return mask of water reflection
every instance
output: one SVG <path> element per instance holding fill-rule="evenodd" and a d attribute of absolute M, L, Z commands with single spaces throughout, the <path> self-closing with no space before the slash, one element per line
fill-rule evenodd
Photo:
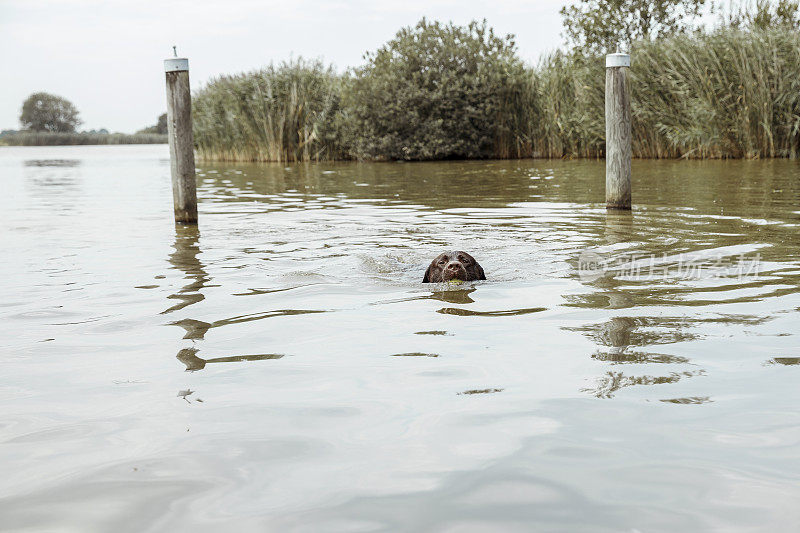
<path fill-rule="evenodd" d="M 391 304 L 431 299 L 441 301 L 448 303 L 461 304 L 468 304 L 476 302 L 470 295 L 476 291 L 476 287 L 472 287 L 461 289 L 444 289 L 440 290 L 434 287 L 433 292 L 428 294 L 409 297 L 384 300 L 377 302 L 372 305 L 380 305 Z"/>
<path fill-rule="evenodd" d="M 76 167 L 80 165 L 82 161 L 74 159 L 37 159 L 35 160 L 28 160 L 24 161 L 24 166 L 29 167 Z"/>
<path fill-rule="evenodd" d="M 690 358 L 661 353 L 653 353 L 646 350 L 630 350 L 631 346 L 645 348 L 652 345 L 677 343 L 695 340 L 698 336 L 693 333 L 684 331 L 686 324 L 683 319 L 673 319 L 661 317 L 613 317 L 607 322 L 572 328 L 564 328 L 583 333 L 594 341 L 600 348 L 590 358 L 615 365 L 623 364 L 642 365 L 691 365 Z M 631 376 L 622 371 L 609 370 L 595 380 L 595 385 L 581 389 L 599 398 L 610 398 L 622 388 L 637 385 L 650 385 L 676 383 L 682 378 L 702 375 L 703 369 L 676 372 L 672 371 L 660 376 L 651 375 Z"/>
<path fill-rule="evenodd" d="M 236 202 L 245 197 L 268 202 L 274 194 L 291 193 L 299 197 L 312 196 L 327 198 L 329 207 L 336 207 L 338 199 L 381 199 L 394 203 L 418 203 L 439 209 L 487 206 L 505 206 L 512 202 L 525 201 L 530 197 L 532 178 L 552 175 L 546 164 L 538 168 L 529 161 L 466 161 L 443 165 L 436 163 L 360 163 L 300 164 L 289 167 L 275 164 L 231 164 L 217 163 L 198 170 L 201 185 L 218 200 Z M 577 165 L 600 168 L 597 162 L 579 162 Z M 486 188 L 490 175 L 491 189 Z"/>
<path fill-rule="evenodd" d="M 622 316 L 611 317 L 607 322 L 578 327 L 568 327 L 563 329 L 581 332 L 588 336 L 601 348 L 591 355 L 592 359 L 613 364 L 626 363 L 664 363 L 687 362 L 686 360 L 677 360 L 671 356 L 640 351 L 628 351 L 630 345 L 647 346 L 643 339 L 632 339 L 632 333 L 640 326 L 635 318 Z M 596 289 L 590 293 L 564 296 L 570 305 L 579 307 L 617 309 L 624 309 L 635 307 L 637 298 L 610 273 L 606 272 L 598 277 L 582 280 Z M 634 216 L 632 212 L 614 210 L 606 212 L 603 222 L 603 244 L 609 250 L 619 250 L 634 241 Z M 596 379 L 595 385 L 581 390 L 600 398 L 609 398 L 622 387 L 637 384 L 658 382 L 658 378 L 650 376 L 637 377 L 629 377 L 618 371 L 608 371 Z M 581 255 L 574 263 L 578 268 L 582 268 L 581 261 L 585 261 L 585 255 Z M 600 258 L 601 249 L 587 251 Z M 675 379 L 673 375 L 669 377 L 661 380 Z M 581 250 L 580 254 L 586 254 L 587 250 Z"/>
<path fill-rule="evenodd" d="M 501 392 L 505 389 L 499 388 L 489 388 L 487 389 L 474 389 L 461 392 L 457 393 L 459 395 L 488 394 Z"/>
<path fill-rule="evenodd" d="M 283 309 L 256 313 L 228 318 L 215 321 L 210 323 L 193 319 L 184 319 L 169 323 L 182 327 L 186 332 L 184 339 L 200 340 L 204 338 L 208 330 L 217 327 L 254 321 L 275 317 L 298 315 L 321 313 L 328 312 L 323 310 L 305 310 Z"/>
<path fill-rule="evenodd" d="M 547 308 L 539 307 L 534 308 L 529 308 L 489 311 L 476 311 L 468 309 L 454 308 L 444 308 L 437 310 L 437 313 L 452 315 L 463 316 L 501 317 L 523 315 L 545 311 Z"/>
<path fill-rule="evenodd" d="M 696 396 L 692 397 L 688 397 L 669 399 L 660 399 L 661 402 L 677 404 L 688 405 L 695 405 L 709 403 L 713 401 L 707 396 Z"/>
<path fill-rule="evenodd" d="M 604 203 L 604 162 L 591 160 L 568 161 L 546 160 L 506 160 L 502 161 L 471 161 L 396 163 L 340 163 L 284 165 L 280 164 L 248 164 L 204 163 L 198 172 L 201 187 L 219 201 L 239 202 L 243 199 L 268 201 L 275 196 L 291 192 L 301 197 L 313 196 L 328 198 L 333 208 L 337 198 L 384 200 L 395 203 L 408 203 L 439 209 L 507 206 L 512 203 L 537 199 L 581 205 Z M 782 218 L 785 212 L 787 199 L 800 196 L 800 183 L 786 178 L 797 174 L 796 161 L 776 159 L 765 161 L 633 161 L 633 171 L 637 179 L 634 202 L 639 210 L 647 206 L 667 206 L 671 211 L 682 210 L 690 216 L 697 206 L 709 214 L 735 213 L 762 218 Z M 621 217 L 607 219 L 612 223 L 625 224 L 626 218 L 639 222 L 640 214 L 623 213 Z M 637 230 L 645 234 L 660 228 L 640 225 Z"/>
<path fill-rule="evenodd" d="M 613 363 L 627 363 L 646 364 L 650 363 L 665 364 L 686 364 L 690 362 L 690 359 L 682 356 L 648 352 L 633 351 L 619 352 L 612 351 L 608 352 L 603 352 L 599 351 L 590 356 L 595 360 Z"/>
<path fill-rule="evenodd" d="M 201 253 L 199 244 L 200 232 L 197 226 L 176 224 L 174 250 L 169 257 L 169 262 L 177 269 L 184 273 L 184 278 L 190 282 L 183 286 L 175 293 L 167 298 L 180 301 L 160 314 L 167 314 L 187 307 L 205 299 L 201 289 L 214 286 L 209 284 L 211 278 L 198 257 Z M 194 341 L 203 340 L 210 329 L 228 325 L 244 323 L 279 316 L 295 315 L 325 312 L 316 310 L 276 310 L 231 317 L 211 322 L 188 318 L 181 319 L 168 324 L 176 325 L 186 330 L 183 338 Z M 281 358 L 284 354 L 265 354 L 237 355 L 204 359 L 197 356 L 198 348 L 193 347 L 181 349 L 175 357 L 185 365 L 187 371 L 201 370 L 210 363 L 249 361 Z"/>
<path fill-rule="evenodd" d="M 786 365 L 784 366 L 800 365 L 800 357 L 777 357 L 767 360 L 766 362 L 767 365 Z"/>
<path fill-rule="evenodd" d="M 653 346 L 695 342 L 706 338 L 708 329 L 710 325 L 729 326 L 758 326 L 775 319 L 775 317 L 762 317 L 750 315 L 720 314 L 714 317 L 614 317 L 605 322 L 597 323 L 576 327 L 565 327 L 564 329 L 581 333 L 588 337 L 598 346 L 598 350 L 590 356 L 594 360 L 617 364 L 695 365 L 690 358 L 647 350 L 647 348 Z M 703 374 L 703 369 L 698 371 L 671 373 L 665 377 L 644 376 L 636 378 L 628 378 L 623 372 L 609 371 L 598 379 L 598 386 L 584 390 L 602 397 L 610 397 L 612 393 L 625 386 L 651 383 L 656 384 L 677 382 L 680 378 Z M 796 364 L 797 358 L 776 358 L 768 360 L 766 364 Z"/>
<path fill-rule="evenodd" d="M 635 319 L 627 317 L 614 317 L 609 322 L 602 324 L 593 332 L 596 340 L 605 345 L 611 347 L 613 353 L 620 353 L 625 351 L 631 343 L 631 332 L 638 326 Z"/>
<path fill-rule="evenodd" d="M 172 252 L 168 259 L 175 269 L 182 271 L 188 283 L 167 298 L 179 301 L 161 313 L 165 314 L 173 312 L 199 302 L 205 298 L 201 291 L 209 283 L 210 278 L 198 256 L 201 252 L 199 247 L 200 231 L 198 227 L 193 225 L 179 225 L 175 224 L 175 239 Z"/>
<path fill-rule="evenodd" d="M 763 319 L 756 317 L 752 317 L 731 315 L 709 319 L 661 316 L 655 317 L 614 317 L 605 322 L 576 327 L 564 328 L 571 331 L 581 332 L 589 337 L 597 344 L 609 348 L 612 353 L 622 353 L 630 346 L 644 347 L 652 345 L 659 345 L 693 341 L 702 338 L 702 334 L 695 332 L 708 322 L 722 322 L 735 321 L 741 324 L 751 324 L 758 323 Z"/>
<path fill-rule="evenodd" d="M 186 348 L 179 351 L 176 358 L 186 366 L 186 371 L 193 371 L 202 370 L 208 364 L 228 362 L 252 361 L 274 359 L 281 359 L 285 354 L 259 354 L 219 357 L 204 359 L 197 356 L 198 349 L 194 348 Z"/>
<path fill-rule="evenodd" d="M 583 393 L 586 392 L 598 398 L 608 399 L 613 397 L 616 392 L 623 388 L 638 385 L 654 385 L 675 384 L 683 378 L 704 375 L 704 370 L 695 370 L 693 371 L 671 372 L 667 375 L 661 376 L 642 375 L 640 376 L 627 376 L 622 372 L 609 371 L 604 375 L 597 379 L 594 386 L 581 389 Z"/>
<path fill-rule="evenodd" d="M 625 211 L 609 210 L 605 215 L 604 233 L 606 244 L 628 243 L 634 239 L 634 215 L 633 211 Z"/>
<path fill-rule="evenodd" d="M 38 208 L 61 215 L 68 215 L 75 212 L 77 206 L 86 201 L 85 194 L 82 187 L 80 170 L 81 162 L 76 160 L 25 160 L 24 166 L 25 185 L 31 197 L 36 200 Z"/>
<path fill-rule="evenodd" d="M 459 304 L 467 304 L 474 303 L 474 300 L 469 295 L 477 290 L 473 287 L 468 289 L 456 290 L 451 290 L 437 291 L 430 294 L 427 298 L 438 300 L 448 303 Z"/>

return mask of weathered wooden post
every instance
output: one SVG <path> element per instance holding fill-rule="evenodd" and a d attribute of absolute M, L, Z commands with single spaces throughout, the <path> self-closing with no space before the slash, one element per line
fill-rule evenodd
<path fill-rule="evenodd" d="M 606 132 L 606 200 L 608 209 L 631 209 L 631 118 L 629 90 L 627 81 L 630 58 L 629 54 L 615 53 L 606 56 L 605 112 Z"/>
<path fill-rule="evenodd" d="M 193 134 L 192 127 L 188 59 L 175 57 L 164 60 L 166 80 L 167 112 L 168 132 L 175 221 L 179 223 L 197 224 L 197 205 Z"/>

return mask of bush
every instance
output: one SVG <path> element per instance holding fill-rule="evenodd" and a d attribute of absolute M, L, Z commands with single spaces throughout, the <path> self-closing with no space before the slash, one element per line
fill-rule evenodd
<path fill-rule="evenodd" d="M 522 63 L 515 55 L 515 44 L 511 36 L 497 37 L 485 22 L 471 22 L 467 28 L 423 20 L 414 27 L 400 30 L 395 38 L 376 51 L 365 56 L 368 64 L 355 70 L 344 96 L 344 106 L 347 112 L 348 142 L 354 155 L 360 158 L 417 160 L 426 159 L 505 157 L 517 155 L 528 140 L 518 136 L 518 125 L 526 122 L 530 104 L 529 78 Z"/>

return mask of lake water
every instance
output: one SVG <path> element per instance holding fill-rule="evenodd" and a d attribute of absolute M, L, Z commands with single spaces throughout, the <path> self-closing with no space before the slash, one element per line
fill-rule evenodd
<path fill-rule="evenodd" d="M 605 211 L 603 161 L 542 161 L 265 165 L 198 163 L 200 228 L 173 226 L 167 146 L 0 148 L 0 329 L 0 531 L 146 532 L 287 531 L 797 531 L 800 514 L 800 163 L 786 160 L 713 162 L 633 161 L 634 212 Z M 437 287 L 420 283 L 429 260 L 445 248 L 470 251 L 484 267 L 489 281 Z"/>

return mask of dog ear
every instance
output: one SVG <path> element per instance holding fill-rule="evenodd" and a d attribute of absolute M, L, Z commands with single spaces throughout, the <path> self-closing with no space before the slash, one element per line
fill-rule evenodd
<path fill-rule="evenodd" d="M 478 280 L 486 280 L 485 274 L 483 269 L 476 261 L 475 265 L 477 269 L 478 275 Z"/>
<path fill-rule="evenodd" d="M 429 265 L 424 275 L 424 277 L 422 283 L 430 283 L 430 277 L 431 269 L 431 265 Z"/>

